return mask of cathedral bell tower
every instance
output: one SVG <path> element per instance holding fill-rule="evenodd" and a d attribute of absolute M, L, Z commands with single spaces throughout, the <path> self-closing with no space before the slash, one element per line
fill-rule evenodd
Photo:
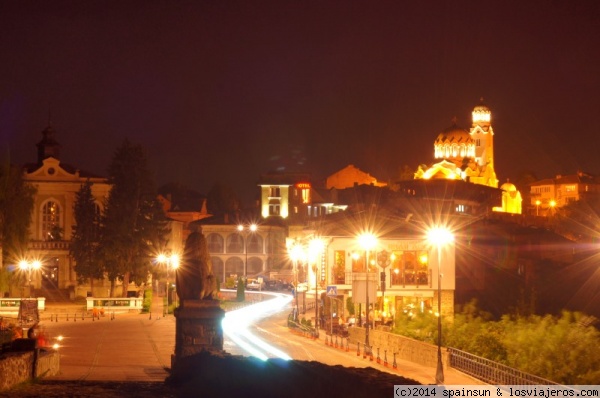
<path fill-rule="evenodd" d="M 59 160 L 60 152 L 60 145 L 53 137 L 55 132 L 50 123 L 42 133 L 43 137 L 41 141 L 36 144 L 38 151 L 38 164 L 42 164 L 44 159 L 52 157 Z"/>
<path fill-rule="evenodd" d="M 482 98 L 480 104 L 473 109 L 472 116 L 472 126 L 469 133 L 475 144 L 475 160 L 477 164 L 484 172 L 486 180 L 483 184 L 494 188 L 498 188 L 498 181 L 495 174 L 493 138 L 494 135 L 491 123 L 491 111 L 483 102 Z"/>

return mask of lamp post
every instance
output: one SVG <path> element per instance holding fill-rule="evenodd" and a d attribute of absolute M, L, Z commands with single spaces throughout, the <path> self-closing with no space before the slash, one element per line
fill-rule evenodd
<path fill-rule="evenodd" d="M 247 279 L 247 271 L 248 253 L 247 240 L 249 231 L 250 232 L 256 232 L 258 228 L 256 224 L 252 224 L 246 227 L 242 224 L 238 224 L 237 228 L 240 233 L 243 233 L 244 245 L 244 252 L 245 256 L 244 267 L 244 278 Z"/>
<path fill-rule="evenodd" d="M 535 205 L 536 203 L 536 216 L 539 216 L 539 206 L 541 205 L 541 201 L 540 200 L 536 200 Z"/>
<path fill-rule="evenodd" d="M 549 204 L 550 210 L 550 215 L 553 216 L 554 214 L 554 210 L 557 204 L 555 200 L 550 200 Z"/>
<path fill-rule="evenodd" d="M 366 319 L 365 342 L 365 352 L 368 356 L 371 352 L 369 341 L 369 314 L 370 310 L 369 305 L 369 251 L 376 245 L 377 241 L 376 237 L 373 234 L 366 233 L 359 236 L 358 239 L 360 246 L 365 250 L 365 254 L 366 286 Z"/>
<path fill-rule="evenodd" d="M 170 295 L 169 290 L 170 286 L 169 279 L 169 272 L 170 268 L 175 270 L 179 267 L 180 259 L 179 255 L 175 254 L 166 254 L 162 253 L 157 256 L 157 262 L 166 266 L 166 309 L 164 305 L 163 317 L 169 313 L 169 297 Z M 175 296 L 175 306 L 177 306 L 177 296 Z"/>
<path fill-rule="evenodd" d="M 26 260 L 22 260 L 18 263 L 19 267 L 22 271 L 27 271 L 28 275 L 29 297 L 30 298 L 31 298 L 32 288 L 32 271 L 35 270 L 39 270 L 41 267 L 41 262 L 38 260 L 31 261 L 31 262 Z M 23 296 L 23 293 L 20 295 Z"/>
<path fill-rule="evenodd" d="M 443 369 L 441 348 L 442 338 L 441 309 L 441 284 L 442 280 L 441 267 L 441 247 L 455 240 L 453 234 L 445 228 L 436 227 L 429 230 L 427 234 L 427 238 L 429 242 L 437 247 L 438 283 L 437 289 L 438 293 L 438 325 L 437 358 L 436 380 L 436 384 L 443 384 L 444 380 L 444 374 Z"/>
<path fill-rule="evenodd" d="M 304 251 L 302 247 L 298 242 L 294 242 L 288 249 L 289 255 L 293 262 L 294 266 L 294 287 L 295 291 L 296 311 L 294 319 L 296 322 L 298 317 L 299 312 L 298 303 L 298 264 L 300 260 L 304 257 Z"/>
<path fill-rule="evenodd" d="M 324 245 L 322 240 L 318 238 L 315 238 L 310 241 L 309 246 L 309 251 L 311 259 L 313 263 L 313 270 L 315 277 L 315 325 L 316 337 L 318 337 L 318 325 L 319 327 L 318 316 L 318 272 L 319 268 L 318 263 L 320 260 L 320 255 L 322 252 Z"/>

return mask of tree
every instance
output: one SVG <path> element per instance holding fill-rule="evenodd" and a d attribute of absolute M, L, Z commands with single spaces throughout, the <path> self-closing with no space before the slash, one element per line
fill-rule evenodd
<path fill-rule="evenodd" d="M 150 269 L 153 247 L 163 247 L 166 231 L 166 219 L 158 198 L 155 185 L 148 168 L 145 152 L 142 147 L 125 140 L 114 156 L 109 167 L 109 181 L 112 185 L 103 215 L 101 238 L 98 252 L 111 283 L 111 295 L 113 295 L 115 282 L 119 277 L 123 281 L 123 297 L 127 296 L 127 287 L 132 280 L 138 283 L 145 282 Z"/>
<path fill-rule="evenodd" d="M 88 278 L 93 293 L 93 280 L 102 278 L 104 273 L 96 255 L 97 248 L 99 240 L 99 231 L 100 215 L 97 211 L 97 207 L 92 192 L 92 184 L 88 179 L 80 188 L 76 195 L 74 210 L 75 223 L 71 241 L 71 254 L 75 260 L 76 264 L 75 269 L 79 283 L 83 283 Z"/>
<path fill-rule="evenodd" d="M 0 164 L 0 247 L 2 254 L 2 260 L 6 261 L 10 259 L 16 261 L 27 252 L 28 230 L 33 210 L 34 200 L 34 196 L 36 191 L 34 187 L 28 184 L 23 180 L 20 168 L 12 166 L 7 163 Z"/>
<path fill-rule="evenodd" d="M 238 277 L 237 289 L 236 294 L 236 301 L 240 302 L 244 302 L 245 300 L 245 280 L 240 277 Z"/>
<path fill-rule="evenodd" d="M 220 183 L 215 183 L 207 195 L 207 208 L 210 213 L 214 215 L 221 215 L 227 213 L 234 213 L 240 210 L 241 204 L 239 197 L 230 187 Z"/>

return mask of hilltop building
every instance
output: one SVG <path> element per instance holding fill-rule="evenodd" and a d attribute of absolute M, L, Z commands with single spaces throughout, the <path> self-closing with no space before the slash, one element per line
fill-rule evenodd
<path fill-rule="evenodd" d="M 449 128 L 442 131 L 434 141 L 434 158 L 440 161 L 430 166 L 420 165 L 413 178 L 420 180 L 442 179 L 455 180 L 461 180 L 473 184 L 481 185 L 493 188 L 498 188 L 498 180 L 496 176 L 494 157 L 494 134 L 490 109 L 482 102 L 472 110 L 472 125 L 469 131 L 458 127 L 455 120 Z M 501 206 L 494 207 L 494 211 L 521 214 L 521 205 L 522 199 L 519 192 L 513 184 L 507 183 L 499 187 L 503 190 Z"/>

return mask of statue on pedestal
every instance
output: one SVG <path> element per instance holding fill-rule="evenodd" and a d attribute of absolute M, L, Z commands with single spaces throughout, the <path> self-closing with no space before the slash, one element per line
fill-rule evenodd
<path fill-rule="evenodd" d="M 207 246 L 206 239 L 202 232 L 201 226 L 196 225 L 192 225 L 192 232 L 186 240 L 183 257 L 176 276 L 177 292 L 180 299 L 180 307 L 185 307 L 186 301 L 195 300 L 209 300 L 216 299 L 217 290 L 216 287 L 216 279 L 212 272 L 212 268 L 210 256 Z"/>

